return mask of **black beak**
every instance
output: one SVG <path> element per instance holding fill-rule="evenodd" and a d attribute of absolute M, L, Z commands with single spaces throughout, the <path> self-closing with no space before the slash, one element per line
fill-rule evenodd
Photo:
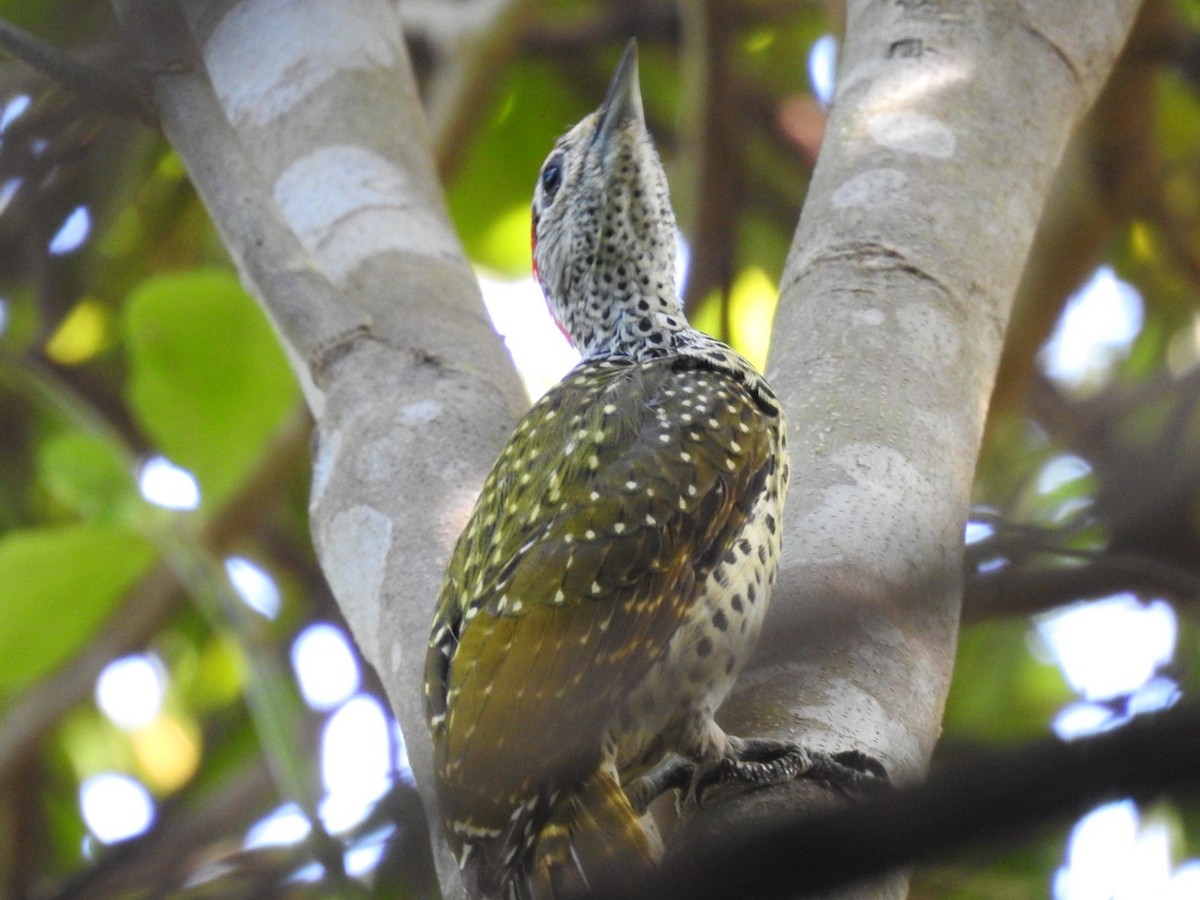
<path fill-rule="evenodd" d="M 614 136 L 628 123 L 635 120 L 642 130 L 646 129 L 639 82 L 636 39 L 631 39 L 628 43 L 610 85 L 599 115 L 600 122 L 593 140 L 605 156 Z"/>

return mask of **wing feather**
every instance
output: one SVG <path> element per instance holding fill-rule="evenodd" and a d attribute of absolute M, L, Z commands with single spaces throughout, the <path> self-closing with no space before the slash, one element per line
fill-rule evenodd
<path fill-rule="evenodd" d="M 754 419 L 768 416 L 744 385 L 718 371 L 680 373 L 665 359 L 659 364 L 584 364 L 533 407 L 489 477 L 443 581 L 428 659 L 427 710 L 433 731 L 443 816 L 462 830 L 501 834 L 504 845 L 520 840 L 526 823 L 546 815 L 556 791 L 572 789 L 600 764 L 604 737 L 621 703 L 662 656 L 705 574 L 748 516 L 753 489 L 773 450 L 767 428 Z M 505 849 L 492 847 L 486 856 L 503 860 Z"/>

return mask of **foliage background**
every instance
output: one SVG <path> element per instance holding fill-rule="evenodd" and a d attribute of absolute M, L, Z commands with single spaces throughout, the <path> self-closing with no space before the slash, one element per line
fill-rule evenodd
<path fill-rule="evenodd" d="M 176 157 L 155 132 L 6 59 L 0 72 L 0 256 L 0 803 L 0 892 L 11 897 L 123 896 L 150 888 L 198 896 L 349 896 L 419 888 L 430 877 L 416 800 L 401 771 L 362 824 L 332 834 L 322 823 L 322 731 L 331 712 L 305 704 L 289 656 L 294 639 L 312 622 L 342 623 L 313 558 L 307 530 L 308 415 L 269 326 L 242 288 Z M 1045 734 L 1076 693 L 1034 636 L 1029 614 L 1126 590 L 1171 602 L 1179 626 L 1173 657 L 1156 672 L 1181 696 L 1197 689 L 1197 542 L 1200 537 L 1200 316 L 1200 3 L 1149 3 L 1133 50 L 1067 158 L 1019 299 L 975 491 L 990 535 L 969 547 L 970 594 L 939 761 Z M 723 39 L 699 55 L 685 38 L 688 17 L 673 3 L 563 1 L 529 15 L 510 58 L 474 106 L 468 129 L 441 160 L 452 216 L 471 259 L 494 275 L 526 276 L 532 179 L 554 137 L 595 105 L 627 34 L 638 34 L 647 115 L 669 169 L 681 225 L 693 252 L 686 302 L 696 324 L 763 358 L 774 294 L 824 121 L 803 67 L 815 40 L 838 29 L 836 4 L 724 3 Z M 1035 362 L 1069 296 L 1103 263 L 1139 291 L 1143 323 L 1130 345 L 1069 388 L 1045 377 Z M 1043 896 L 1064 859 L 1067 822 L 918 871 L 914 897 Z M 85 0 L 2 0 L 0 15 L 110 70 L 113 27 L 107 5 Z M 79 798 L 85 779 L 109 771 L 132 775 L 153 794 L 157 815 L 147 832 L 109 847 L 89 837 Z M 149 653 L 164 672 L 165 700 L 152 722 L 120 728 L 97 708 L 94 684 L 108 662 L 135 653 Z M 195 510 L 169 511 L 143 499 L 138 472 L 155 455 L 193 472 L 201 495 Z M 273 619 L 251 610 L 228 579 L 225 559 L 248 558 L 278 585 L 282 605 Z M 297 803 L 312 829 L 297 843 L 244 850 L 246 831 L 287 800 Z M 1142 812 L 1170 832 L 1177 862 L 1200 852 L 1196 805 L 1166 801 Z M 445 49 L 433 28 L 416 15 L 408 32 L 420 79 L 436 87 Z M 724 90 L 707 93 L 726 137 L 714 142 L 695 123 L 696 72 L 719 71 Z M 64 250 L 63 225 L 81 207 L 91 222 L 81 242 Z M 347 854 L 364 843 L 383 851 L 362 873 Z M 1102 699 L 1114 722 L 1129 714 L 1132 695 Z M 1043 475 L 1070 454 L 1078 477 L 1049 480 Z M 363 689 L 381 697 L 368 670 Z"/>

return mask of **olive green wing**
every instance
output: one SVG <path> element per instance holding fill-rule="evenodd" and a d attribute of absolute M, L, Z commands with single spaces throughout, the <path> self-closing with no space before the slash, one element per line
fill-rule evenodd
<path fill-rule="evenodd" d="M 622 701 L 661 658 L 704 577 L 742 526 L 773 462 L 764 414 L 744 387 L 721 372 L 679 370 L 668 359 L 655 364 L 597 364 L 581 367 L 530 411 L 517 430 L 515 448 L 526 440 L 527 451 L 510 450 L 499 459 L 454 555 L 444 584 L 429 652 L 427 696 L 444 818 L 463 834 L 511 835 L 510 824 L 543 814 L 558 790 L 570 790 L 601 762 L 605 733 Z"/>

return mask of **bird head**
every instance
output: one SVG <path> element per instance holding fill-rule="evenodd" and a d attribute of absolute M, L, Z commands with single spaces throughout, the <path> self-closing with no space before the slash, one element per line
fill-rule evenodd
<path fill-rule="evenodd" d="M 682 320 L 675 288 L 675 221 L 664 171 L 646 127 L 639 84 L 636 42 L 629 42 L 602 105 L 558 140 L 539 172 L 533 199 L 533 267 L 556 321 L 582 354 L 621 351 L 644 319 L 658 331 L 662 317 Z"/>

